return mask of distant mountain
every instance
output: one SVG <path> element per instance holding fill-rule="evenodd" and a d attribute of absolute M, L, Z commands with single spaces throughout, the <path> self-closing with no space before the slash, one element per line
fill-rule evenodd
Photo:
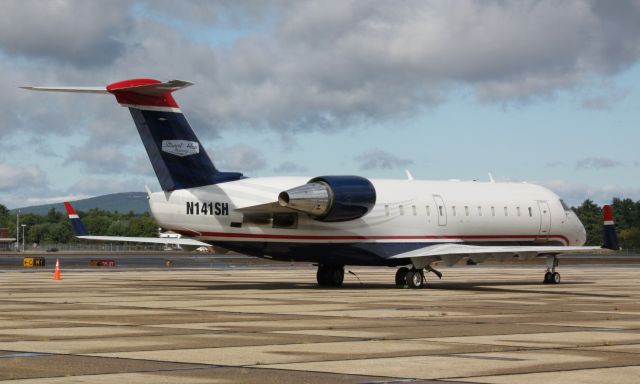
<path fill-rule="evenodd" d="M 123 193 L 117 193 L 99 196 L 71 202 L 77 211 L 87 211 L 94 208 L 114 212 L 127 213 L 131 211 L 136 214 L 141 214 L 149 211 L 149 207 L 146 193 L 142 192 L 127 192 Z M 63 203 L 57 203 L 19 208 L 21 214 L 27 214 L 31 213 L 35 214 L 46 215 L 52 207 L 60 212 L 66 213 Z M 10 211 L 16 213 L 17 209 Z"/>

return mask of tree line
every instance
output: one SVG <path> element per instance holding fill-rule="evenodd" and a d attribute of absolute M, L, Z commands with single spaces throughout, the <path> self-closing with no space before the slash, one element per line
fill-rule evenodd
<path fill-rule="evenodd" d="M 92 209 L 86 212 L 78 212 L 88 232 L 93 235 L 121 236 L 154 237 L 158 236 L 158 225 L 148 212 L 137 216 L 132 212 L 126 213 L 112 212 L 96 209 Z M 20 225 L 26 224 L 24 235 L 27 246 L 35 243 L 39 244 L 54 243 L 75 243 L 80 242 L 74 235 L 71 223 L 66 214 L 62 214 L 53 208 L 46 215 L 26 214 L 20 214 Z M 9 213 L 5 206 L 0 204 L 0 227 L 9 228 L 10 237 L 15 237 L 16 219 L 15 213 Z M 22 240 L 22 229 L 19 236 Z"/>
<path fill-rule="evenodd" d="M 78 212 L 89 233 L 93 235 L 153 237 L 158 235 L 158 225 L 148 212 L 138 216 L 130 212 L 125 214 L 94 209 L 84 212 Z M 26 214 L 20 216 L 20 224 L 26 224 L 25 231 L 25 240 L 27 244 L 40 243 L 73 243 L 78 241 L 74 236 L 71 224 L 67 216 L 52 208 L 46 215 Z M 640 249 L 640 202 L 627 199 L 614 198 L 611 205 L 616 223 L 620 244 L 623 249 Z M 603 220 L 602 207 L 587 199 L 581 205 L 572 208 L 583 224 L 587 233 L 587 245 L 603 245 Z M 4 205 L 0 204 L 0 227 L 9 228 L 11 236 L 15 236 L 16 215 L 10 213 Z"/>
<path fill-rule="evenodd" d="M 611 205 L 616 225 L 616 230 L 620 244 L 623 249 L 640 249 L 640 200 L 635 202 L 630 199 L 626 199 L 614 198 Z M 587 233 L 587 241 L 586 245 L 603 245 L 603 215 L 602 208 L 587 198 L 580 206 L 572 208 L 579 218 L 584 226 Z"/>

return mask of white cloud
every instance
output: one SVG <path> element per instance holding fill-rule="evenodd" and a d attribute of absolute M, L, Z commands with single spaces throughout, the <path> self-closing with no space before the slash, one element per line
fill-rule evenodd
<path fill-rule="evenodd" d="M 116 60 L 124 50 L 127 33 L 130 29 L 132 21 L 129 15 L 127 1 L 115 0 L 104 2 L 60 0 L 48 1 L 4 0 L 2 4 L 3 10 L 0 14 L 0 46 L 7 53 L 32 59 L 48 59 L 80 66 L 105 66 Z"/>
<path fill-rule="evenodd" d="M 26 166 L 26 167 L 4 163 L 0 163 L 0 191 L 7 192 L 15 191 L 17 189 L 28 189 L 48 186 L 48 181 L 42 170 L 36 166 Z"/>
<path fill-rule="evenodd" d="M 266 160 L 260 150 L 246 144 L 237 144 L 232 146 L 223 148 L 216 151 L 216 155 L 213 160 L 216 164 L 216 168 L 226 171 L 233 171 L 246 172 L 257 171 L 265 168 L 267 164 Z"/>
<path fill-rule="evenodd" d="M 279 173 L 293 174 L 305 172 L 307 168 L 298 163 L 291 161 L 285 161 L 273 169 L 274 172 Z"/>
<path fill-rule="evenodd" d="M 590 157 L 579 160 L 576 164 L 576 170 L 601 169 L 605 169 L 617 167 L 624 165 L 620 161 L 614 160 L 608 158 L 600 157 Z"/>
<path fill-rule="evenodd" d="M 640 200 L 640 187 L 625 187 L 613 184 L 597 186 L 592 186 L 581 183 L 575 183 L 559 180 L 542 181 L 540 184 L 545 186 L 550 189 L 561 197 L 571 206 L 576 206 L 580 204 L 586 199 L 590 199 L 599 204 L 603 204 L 610 203 L 614 197 L 625 198 L 629 198 L 635 200 Z"/>
<path fill-rule="evenodd" d="M 393 155 L 381 149 L 371 149 L 355 157 L 355 160 L 361 163 L 359 168 L 362 170 L 387 169 L 393 169 L 406 166 L 411 164 L 414 162 L 409 159 L 404 159 Z"/>
<path fill-rule="evenodd" d="M 18 132 L 42 140 L 79 135 L 87 142 L 114 147 L 94 152 L 81 144 L 76 155 L 69 155 L 69 162 L 82 164 L 80 177 L 91 178 L 95 172 L 146 174 L 136 164 L 140 154 L 118 157 L 118 147 L 141 144 L 127 111 L 121 110 L 110 96 L 35 94 L 17 88 L 22 85 L 105 85 L 110 82 L 134 77 L 181 78 L 193 81 L 198 85 L 175 95 L 202 140 L 217 139 L 224 130 L 252 127 L 290 137 L 300 132 L 349 130 L 355 125 L 407 118 L 447 100 L 454 90 L 472 90 L 479 101 L 490 103 L 528 102 L 564 91 L 606 84 L 606 79 L 638 63 L 640 52 L 640 1 L 570 0 L 481 1 L 409 0 L 401 2 L 348 0 L 249 2 L 167 1 L 114 1 L 94 2 L 66 0 L 47 1 L 6 0 L 0 14 L 0 81 L 5 89 L 0 94 L 0 137 L 3 153 L 19 150 L 10 144 Z M 215 164 L 229 170 L 254 171 L 268 168 L 266 158 L 254 147 L 234 147 Z M 581 98 L 584 108 L 606 108 L 625 96 L 625 92 L 601 86 L 602 90 Z M 360 159 L 366 169 L 402 167 L 408 160 L 387 154 Z M 66 158 L 69 148 L 55 147 L 48 155 Z M 45 197 L 54 192 L 42 190 L 33 194 Z M 592 162 L 584 167 L 604 166 Z"/>

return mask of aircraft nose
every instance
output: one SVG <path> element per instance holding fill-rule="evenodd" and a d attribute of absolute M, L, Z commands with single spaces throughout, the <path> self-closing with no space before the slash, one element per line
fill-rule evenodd
<path fill-rule="evenodd" d="M 580 246 L 586 244 L 586 231 L 584 226 L 574 212 L 568 212 L 569 221 L 571 230 L 571 234 L 570 239 L 571 245 L 576 245 Z"/>
<path fill-rule="evenodd" d="M 573 214 L 573 218 L 575 223 L 576 231 L 577 245 L 584 245 L 586 242 L 586 229 L 577 216 L 577 215 Z"/>

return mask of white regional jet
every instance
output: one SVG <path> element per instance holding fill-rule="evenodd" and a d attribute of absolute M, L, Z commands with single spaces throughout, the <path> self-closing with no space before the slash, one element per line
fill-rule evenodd
<path fill-rule="evenodd" d="M 100 87 L 23 87 L 29 90 L 113 94 L 119 104 L 129 109 L 163 191 L 149 194 L 150 209 L 159 225 L 189 238 L 173 239 L 91 236 L 87 234 L 71 206 L 67 206 L 78 238 L 93 240 L 177 243 L 188 249 L 210 245 L 262 258 L 318 263 L 317 283 L 325 287 L 340 287 L 343 283 L 345 265 L 398 267 L 395 280 L 397 285 L 418 288 L 425 284 L 424 271 L 442 275 L 431 266 L 440 262 L 450 267 L 466 258 L 478 263 L 490 258 L 500 261 L 544 258 L 547 265 L 543 283 L 560 283 L 560 275 L 556 271 L 559 255 L 591 252 L 603 248 L 583 246 L 586 239 L 585 229 L 577 217 L 556 194 L 541 186 L 526 183 L 437 181 L 367 179 L 359 176 L 331 175 L 312 177 L 279 177 L 247 178 L 240 173 L 219 171 L 214 165 L 172 96 L 172 92 L 193 84 L 185 81 L 174 80 L 166 82 L 150 79 L 131 79 Z M 618 249 L 613 225 L 606 225 L 604 249 Z"/>

